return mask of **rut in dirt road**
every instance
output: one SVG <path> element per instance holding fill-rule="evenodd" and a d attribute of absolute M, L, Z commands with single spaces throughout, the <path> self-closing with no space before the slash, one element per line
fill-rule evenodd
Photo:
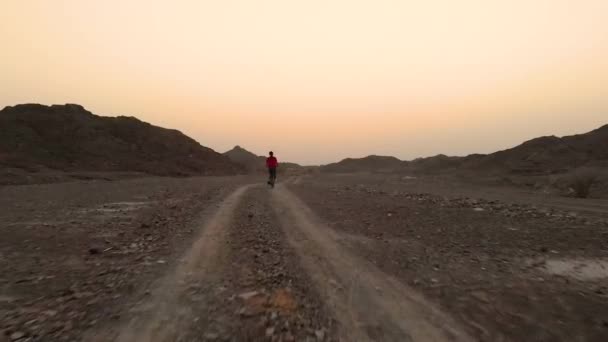
<path fill-rule="evenodd" d="M 228 234 L 220 263 L 219 273 L 215 275 L 215 283 L 204 287 L 194 295 L 208 298 L 202 302 L 197 303 L 193 316 L 199 320 L 193 324 L 185 341 L 201 341 L 201 336 L 210 340 L 235 341 L 298 341 L 313 342 L 334 341 L 335 322 L 329 313 L 307 274 L 302 268 L 297 254 L 289 245 L 283 230 L 271 206 L 269 190 L 261 186 L 251 188 L 244 196 L 234 212 L 233 224 L 227 228 Z"/>
<path fill-rule="evenodd" d="M 334 315 L 340 324 L 339 334 L 344 341 L 474 341 L 469 335 L 448 316 L 411 289 L 380 271 L 373 265 L 354 255 L 339 245 L 337 233 L 321 223 L 307 206 L 283 186 L 278 186 L 273 193 L 273 202 L 289 240 L 299 255 L 306 270 L 320 289 Z"/>
<path fill-rule="evenodd" d="M 124 325 L 113 337 L 105 334 L 96 334 L 92 339 L 99 341 L 115 340 L 121 342 L 135 342 L 176 341 L 180 340 L 180 336 L 189 322 L 185 321 L 192 315 L 188 307 L 180 305 L 179 298 L 191 283 L 193 276 L 211 275 L 217 272 L 217 258 L 221 244 L 225 239 L 227 233 L 225 227 L 231 223 L 233 213 L 241 198 L 250 186 L 241 186 L 224 200 L 213 217 L 208 221 L 202 229 L 199 237 L 174 271 L 159 282 L 158 286 L 150 293 L 151 297 L 143 302 L 133 310 L 135 317 Z"/>
<path fill-rule="evenodd" d="M 269 190 L 260 186 L 243 186 L 226 198 L 217 211 L 205 224 L 198 238 L 173 271 L 163 278 L 141 302 L 130 310 L 130 316 L 112 332 L 93 332 L 88 340 L 99 341 L 135 342 L 214 341 L 307 341 L 315 342 L 335 341 L 336 322 L 328 311 L 307 274 L 302 268 L 298 256 L 290 246 L 271 204 Z"/>

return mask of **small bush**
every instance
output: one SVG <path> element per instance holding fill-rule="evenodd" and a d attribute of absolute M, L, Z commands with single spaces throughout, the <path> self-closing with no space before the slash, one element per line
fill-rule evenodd
<path fill-rule="evenodd" d="M 588 198 L 592 187 L 598 181 L 599 175 L 599 171 L 592 169 L 585 168 L 576 170 L 571 176 L 569 181 L 569 185 L 572 193 L 575 197 L 582 198 Z"/>

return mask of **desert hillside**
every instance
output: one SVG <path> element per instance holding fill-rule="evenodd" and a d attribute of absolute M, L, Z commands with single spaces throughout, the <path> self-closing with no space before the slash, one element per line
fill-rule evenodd
<path fill-rule="evenodd" d="M 388 156 L 383 156 L 371 155 L 363 158 L 347 158 L 335 163 L 324 165 L 320 167 L 320 172 L 339 173 L 360 172 L 383 171 L 396 171 L 402 168 L 402 161 L 394 157 Z"/>
<path fill-rule="evenodd" d="M 233 162 L 241 165 L 245 167 L 248 172 L 257 172 L 265 170 L 265 157 L 257 155 L 237 145 L 232 149 L 228 151 L 223 153 L 223 155 L 230 159 Z"/>
<path fill-rule="evenodd" d="M 139 172 L 153 175 L 174 176 L 201 175 L 222 175 L 238 173 L 242 168 L 224 156 L 202 145 L 178 131 L 155 126 L 132 117 L 104 117 L 95 115 L 78 105 L 71 104 L 47 106 L 36 104 L 26 104 L 3 108 L 0 113 L 0 168 L 23 170 L 30 172 L 53 170 L 64 172 L 83 171 L 101 172 L 106 171 Z"/>
<path fill-rule="evenodd" d="M 441 155 L 415 159 L 411 161 L 401 161 L 394 157 L 372 156 L 361 158 L 348 158 L 336 163 L 325 165 L 321 167 L 322 172 L 345 173 L 358 172 L 407 171 L 418 173 L 434 173 L 458 169 L 469 171 L 478 171 L 486 173 L 503 173 L 540 175 L 564 172 L 581 167 L 608 167 L 608 124 L 597 129 L 583 134 L 561 137 L 552 136 L 535 138 L 509 149 L 485 155 L 481 154 L 473 154 L 463 157 Z"/>
<path fill-rule="evenodd" d="M 475 167 L 499 169 L 517 173 L 554 173 L 568 170 L 583 166 L 608 166 L 608 124 L 584 134 L 560 137 L 552 136 L 535 138 L 513 148 L 493 153 L 465 164 L 468 167 Z"/>

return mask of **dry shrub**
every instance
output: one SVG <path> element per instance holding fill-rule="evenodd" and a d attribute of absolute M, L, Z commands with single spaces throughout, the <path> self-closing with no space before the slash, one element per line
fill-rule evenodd
<path fill-rule="evenodd" d="M 581 168 L 576 170 L 570 175 L 569 180 L 569 186 L 573 195 L 579 198 L 588 198 L 592 187 L 598 180 L 600 175 L 600 171 L 596 169 L 592 168 Z"/>

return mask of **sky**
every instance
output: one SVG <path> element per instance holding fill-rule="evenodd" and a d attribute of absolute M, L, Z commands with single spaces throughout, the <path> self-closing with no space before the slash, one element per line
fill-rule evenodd
<path fill-rule="evenodd" d="M 237 144 L 261 155 L 273 149 L 279 158 L 310 165 L 373 154 L 390 155 L 405 159 L 438 154 L 459 155 L 494 152 L 544 134 L 561 136 L 586 132 L 608 123 L 608 1 L 604 0 L 261 0 L 170 0 L 2 0 L 0 4 L 0 107 L 22 103 L 62 104 L 77 103 L 99 115 L 129 115 L 162 127 L 175 128 L 221 153 Z"/>

